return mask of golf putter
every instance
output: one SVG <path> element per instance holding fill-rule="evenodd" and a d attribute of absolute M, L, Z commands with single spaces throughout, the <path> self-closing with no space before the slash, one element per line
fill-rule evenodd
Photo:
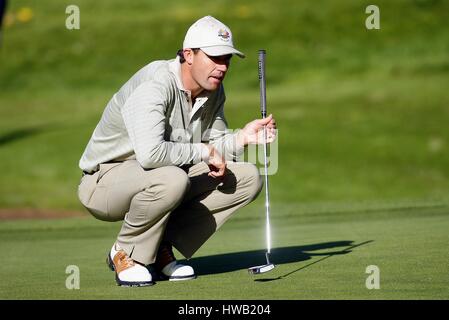
<path fill-rule="evenodd" d="M 264 126 L 264 162 L 265 184 L 265 196 L 266 200 L 265 204 L 266 212 L 266 241 L 267 251 L 265 255 L 266 257 L 266 264 L 252 267 L 248 268 L 248 272 L 253 275 L 258 274 L 264 273 L 274 269 L 275 265 L 270 262 L 271 246 L 271 237 L 270 216 L 269 212 L 270 208 L 269 203 L 269 191 L 267 167 L 267 133 L 266 126 Z M 262 118 L 265 118 L 267 114 L 266 109 L 266 96 L 265 73 L 265 50 L 259 50 L 258 61 L 258 69 L 260 85 L 260 96 L 261 110 Z"/>

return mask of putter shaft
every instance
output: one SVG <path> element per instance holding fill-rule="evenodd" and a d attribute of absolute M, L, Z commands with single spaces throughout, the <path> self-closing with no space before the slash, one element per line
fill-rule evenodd
<path fill-rule="evenodd" d="M 267 253 L 266 258 L 267 256 L 267 264 L 269 264 L 268 256 L 271 252 L 271 236 L 270 215 L 269 190 L 267 160 L 267 145 L 266 143 L 267 139 L 267 135 L 266 126 L 264 126 L 264 165 L 265 187 L 265 196 L 266 202 L 265 200 L 266 216 L 266 237 Z"/>
<path fill-rule="evenodd" d="M 269 192 L 268 175 L 267 152 L 267 130 L 265 125 L 264 127 L 264 165 L 265 187 L 265 192 L 266 224 L 266 238 L 267 254 L 266 256 L 267 260 L 267 264 L 270 264 L 268 256 L 271 252 L 271 237 L 270 214 Z M 262 118 L 265 118 L 267 114 L 266 99 L 266 91 L 265 68 L 265 60 L 266 50 L 259 50 L 258 65 L 260 88 L 260 107 Z"/>
<path fill-rule="evenodd" d="M 251 274 L 259 274 L 267 272 L 274 269 L 275 265 L 270 262 L 271 246 L 271 238 L 270 215 L 269 190 L 268 177 L 267 150 L 267 129 L 264 125 L 264 162 L 265 184 L 265 194 L 266 202 L 265 200 L 266 216 L 266 241 L 267 251 L 265 255 L 266 257 L 267 264 L 253 267 L 249 268 L 248 271 Z M 260 85 L 260 94 L 261 110 L 262 118 L 266 118 L 266 98 L 265 75 L 265 50 L 259 50 L 259 56 L 258 65 Z"/>

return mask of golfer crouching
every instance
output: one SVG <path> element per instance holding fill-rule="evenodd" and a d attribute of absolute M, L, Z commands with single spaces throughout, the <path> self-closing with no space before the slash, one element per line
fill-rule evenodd
<path fill-rule="evenodd" d="M 188 280 L 196 277 L 193 267 L 177 263 L 172 250 L 173 246 L 188 260 L 234 212 L 254 200 L 262 189 L 262 182 L 258 170 L 253 164 L 236 161 L 248 144 L 263 143 L 263 125 L 267 126 L 267 143 L 273 142 L 276 135 L 276 125 L 272 116 L 250 122 L 242 129 L 232 133 L 228 129 L 224 114 L 225 95 L 222 83 L 229 68 L 231 59 L 235 55 L 243 58 L 244 54 L 234 48 L 231 30 L 225 25 L 211 16 L 206 16 L 195 22 L 187 31 L 182 48 L 175 59 L 151 62 L 133 75 L 109 101 L 98 124 L 95 129 L 79 162 L 83 174 L 78 190 L 79 200 L 95 218 L 106 221 L 123 221 L 122 227 L 107 257 L 108 266 L 115 271 L 117 284 L 124 286 L 145 286 L 154 284 L 158 280 Z"/>

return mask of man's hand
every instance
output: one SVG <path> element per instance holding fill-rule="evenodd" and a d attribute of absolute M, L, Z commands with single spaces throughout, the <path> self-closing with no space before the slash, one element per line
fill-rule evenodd
<path fill-rule="evenodd" d="M 270 143 L 274 141 L 276 137 L 276 123 L 274 119 L 271 114 L 267 117 L 262 119 L 257 119 L 250 122 L 241 130 L 238 133 L 237 137 L 237 141 L 241 146 L 245 146 L 249 144 L 264 144 L 264 126 L 266 126 L 267 134 L 267 143 Z"/>
<path fill-rule="evenodd" d="M 209 150 L 209 158 L 207 162 L 208 165 L 211 171 L 207 175 L 214 178 L 216 178 L 224 176 L 226 169 L 226 162 L 224 158 L 212 145 L 206 144 Z"/>

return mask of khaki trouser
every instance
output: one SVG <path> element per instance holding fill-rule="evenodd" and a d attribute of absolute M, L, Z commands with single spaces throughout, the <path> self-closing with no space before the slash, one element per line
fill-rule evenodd
<path fill-rule="evenodd" d="M 106 221 L 124 221 L 116 241 L 124 251 L 135 260 L 144 264 L 154 263 L 159 245 L 162 240 L 169 240 L 185 258 L 190 258 L 219 227 L 238 209 L 253 201 L 262 189 L 262 180 L 257 169 L 253 164 L 241 162 L 228 162 L 227 171 L 223 179 L 215 179 L 207 175 L 209 169 L 206 163 L 202 162 L 184 170 L 175 166 L 169 166 L 147 170 L 143 169 L 136 160 L 128 160 L 123 162 L 100 164 L 100 170 L 93 174 L 83 176 L 79 185 L 78 194 L 80 201 L 94 217 Z"/>

